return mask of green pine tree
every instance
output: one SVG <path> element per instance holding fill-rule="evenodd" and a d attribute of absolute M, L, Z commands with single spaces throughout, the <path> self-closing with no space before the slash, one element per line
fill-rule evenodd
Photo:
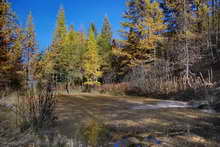
<path fill-rule="evenodd" d="M 109 43 L 111 43 L 112 39 L 112 34 L 111 25 L 108 17 L 107 14 L 104 18 L 104 21 L 101 33 L 102 38 L 106 39 L 108 42 Z"/>
<path fill-rule="evenodd" d="M 111 69 L 111 65 L 112 49 L 112 44 L 111 46 L 112 38 L 112 33 L 111 26 L 109 20 L 107 16 L 106 17 L 105 15 L 103 24 L 102 28 L 101 33 L 98 38 L 99 52 L 100 55 L 102 59 L 102 71 L 105 73 L 110 71 Z"/>
<path fill-rule="evenodd" d="M 44 72 L 51 75 L 52 74 L 56 76 L 58 80 L 59 81 L 63 81 L 66 77 L 66 71 L 63 59 L 64 59 L 62 54 L 64 54 L 63 51 L 64 53 L 63 47 L 64 49 L 64 43 L 65 37 L 67 33 L 66 25 L 65 20 L 65 15 L 64 8 L 61 6 L 58 12 L 56 23 L 56 27 L 55 29 L 53 41 L 51 45 L 46 52 L 44 59 L 44 62 L 46 63 L 41 63 L 45 65 L 44 68 Z"/>
<path fill-rule="evenodd" d="M 68 73 L 69 78 L 73 80 L 72 81 L 76 79 L 82 79 L 82 72 L 81 74 L 82 68 L 82 64 L 81 60 L 84 52 L 85 50 L 85 45 L 84 38 L 82 42 L 81 38 L 81 34 L 78 32 L 74 31 L 73 24 L 72 26 L 71 24 L 70 29 L 65 38 L 64 42 L 64 46 L 62 54 L 62 59 L 63 63 L 65 66 L 65 68 Z"/>

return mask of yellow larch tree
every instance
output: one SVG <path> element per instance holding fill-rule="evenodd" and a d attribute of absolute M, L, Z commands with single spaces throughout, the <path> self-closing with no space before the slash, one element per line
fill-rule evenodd
<path fill-rule="evenodd" d="M 102 72 L 100 71 L 101 65 L 100 60 L 101 62 L 101 59 L 98 53 L 98 49 L 97 42 L 95 39 L 95 34 L 93 30 L 91 28 L 90 30 L 87 45 L 87 51 L 84 53 L 83 58 L 83 66 L 84 74 L 87 81 L 86 84 L 92 84 L 96 83 L 98 78 L 102 75 Z"/>

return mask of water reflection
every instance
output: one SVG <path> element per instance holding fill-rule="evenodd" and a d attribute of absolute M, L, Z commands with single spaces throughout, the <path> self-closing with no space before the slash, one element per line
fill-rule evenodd
<path fill-rule="evenodd" d="M 59 135 L 58 135 L 54 137 L 43 136 L 36 138 L 33 143 L 31 143 L 25 144 L 29 147 L 29 146 L 40 147 L 92 147 L 92 146 L 87 144 L 85 140 L 76 139 L 70 138 L 72 139 L 68 139 L 67 137 Z M 105 143 L 101 145 L 102 144 L 97 145 L 100 147 L 147 147 L 154 144 L 154 145 L 158 145 L 162 144 L 162 141 L 153 136 L 141 137 L 133 137 L 129 136 L 131 137 L 124 137 L 123 139 L 119 140 L 114 143 Z"/>
<path fill-rule="evenodd" d="M 155 137 L 150 135 L 146 137 L 139 137 L 141 136 L 137 137 L 138 136 L 134 137 L 129 137 L 116 142 L 114 145 L 114 147 L 146 147 L 154 144 L 155 145 L 161 145 L 162 143 L 162 141 L 161 141 Z"/>

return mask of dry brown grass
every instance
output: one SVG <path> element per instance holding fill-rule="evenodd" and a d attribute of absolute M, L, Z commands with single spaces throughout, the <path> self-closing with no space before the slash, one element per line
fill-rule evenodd
<path fill-rule="evenodd" d="M 74 132 L 74 127 L 78 127 L 80 123 L 84 123 L 91 119 L 91 117 L 99 117 L 108 127 L 112 129 L 115 133 L 118 139 L 123 136 L 127 134 L 137 134 L 146 132 L 150 133 L 159 132 L 158 137 L 164 140 L 172 140 L 171 142 L 179 141 L 179 136 L 186 137 L 185 141 L 190 147 L 190 144 L 195 146 L 203 144 L 203 140 L 214 146 L 216 142 L 220 141 L 220 116 L 215 114 L 210 114 L 201 112 L 197 110 L 189 109 L 171 109 L 149 110 L 132 110 L 131 108 L 141 103 L 154 103 L 159 101 L 159 100 L 137 97 L 133 97 L 121 96 L 121 97 L 105 95 L 95 94 L 97 95 L 85 94 L 79 94 L 70 96 L 64 95 L 60 96 L 58 102 L 58 106 L 59 126 L 58 128 L 62 134 L 71 136 Z M 201 140 L 196 142 L 196 138 L 202 138 Z M 188 137 L 188 131 L 193 138 Z M 72 133 L 68 130 L 73 130 Z M 171 145 L 174 146 L 175 144 Z"/>
<path fill-rule="evenodd" d="M 99 118 L 99 120 L 107 126 L 110 131 L 112 141 L 116 141 L 126 136 L 149 134 L 154 136 L 164 142 L 163 147 L 218 147 L 217 144 L 220 140 L 220 116 L 217 114 L 210 114 L 191 109 L 170 109 L 148 110 L 133 110 L 132 107 L 144 103 L 155 103 L 161 101 L 158 99 L 154 99 L 142 97 L 114 96 L 95 94 L 77 94 L 73 95 L 60 95 L 58 98 L 56 111 L 58 118 L 56 127 L 51 131 L 59 132 L 61 136 L 65 136 L 68 138 L 73 138 L 80 135 L 79 132 L 79 128 L 93 118 Z M 2 112 L 0 115 L 4 115 Z"/>

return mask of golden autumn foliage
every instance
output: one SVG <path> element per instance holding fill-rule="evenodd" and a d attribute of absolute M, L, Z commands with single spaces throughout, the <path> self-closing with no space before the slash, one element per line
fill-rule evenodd
<path fill-rule="evenodd" d="M 160 9 L 159 4 L 157 1 L 152 2 L 149 0 L 145 0 L 145 9 L 146 13 L 144 13 L 144 17 L 142 21 L 138 24 L 137 23 L 137 28 L 143 37 L 140 41 L 140 45 L 139 43 L 140 49 L 147 50 L 151 50 L 155 51 L 155 50 L 157 47 L 158 43 L 163 41 L 163 37 L 164 38 L 162 33 L 164 32 L 167 27 L 166 28 L 166 24 L 164 24 L 164 14 L 162 10 Z"/>
<path fill-rule="evenodd" d="M 121 24 L 124 26 L 127 31 L 123 31 L 124 36 L 128 39 L 124 41 L 124 47 L 122 51 L 127 53 L 127 55 L 124 53 L 126 56 L 125 60 L 129 60 L 125 63 L 131 66 L 135 66 L 141 64 L 145 62 L 150 62 L 155 60 L 156 54 L 156 50 L 158 50 L 158 44 L 162 43 L 164 37 L 163 34 L 167 28 L 167 26 L 164 21 L 165 16 L 162 9 L 161 10 L 159 2 L 155 1 L 146 0 L 140 1 L 142 0 L 130 0 L 127 5 L 128 9 L 123 17 L 127 20 Z"/>
<path fill-rule="evenodd" d="M 88 41 L 87 46 L 87 51 L 84 53 L 83 58 L 83 66 L 82 64 L 84 71 L 85 76 L 88 82 L 89 81 L 97 81 L 97 80 L 102 74 L 102 72 L 100 70 L 101 65 L 100 60 L 101 59 L 99 55 L 98 54 L 98 48 L 97 43 L 95 39 L 95 35 L 92 29 L 90 29 Z"/>
<path fill-rule="evenodd" d="M 5 80 L 9 82 L 12 87 L 14 86 L 16 87 L 20 86 L 22 78 L 23 73 L 22 66 L 22 56 L 24 45 L 23 46 L 24 35 L 22 30 L 17 23 L 17 20 L 15 15 L 11 10 L 9 3 L 5 0 L 4 0 L 0 2 L 0 51 L 0 78 Z"/>

